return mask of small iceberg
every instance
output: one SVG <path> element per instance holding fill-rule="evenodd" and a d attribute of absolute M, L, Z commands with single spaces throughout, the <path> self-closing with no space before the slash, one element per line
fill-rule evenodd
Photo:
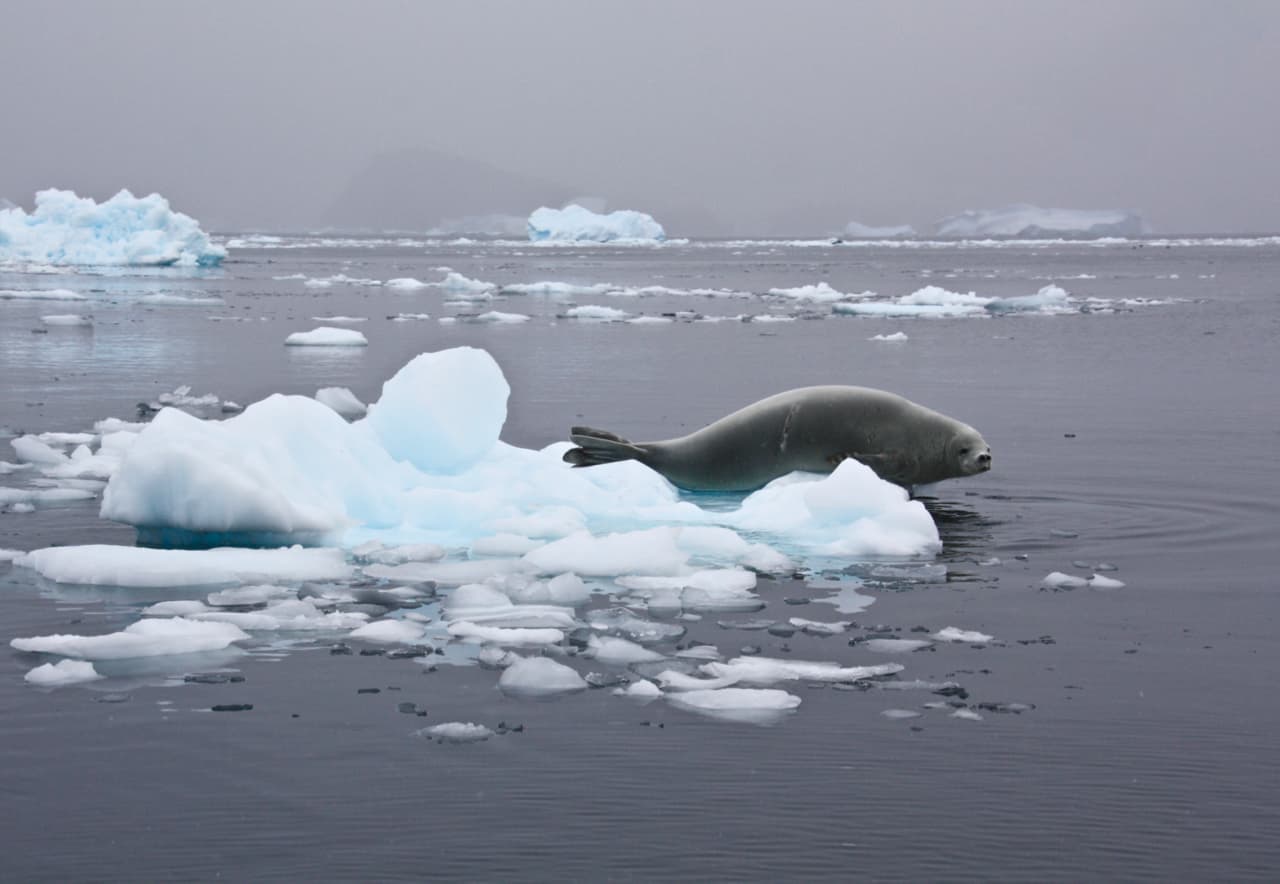
<path fill-rule="evenodd" d="M 227 256 L 227 249 L 214 244 L 193 218 L 171 210 L 169 202 L 157 193 L 138 199 L 125 189 L 101 204 L 68 190 L 48 189 L 37 192 L 34 211 L 29 214 L 18 207 L 0 210 L 0 260 L 20 261 L 52 265 L 215 266 Z"/>
<path fill-rule="evenodd" d="M 562 209 L 540 207 L 530 215 L 527 224 L 528 238 L 534 242 L 662 242 L 666 237 L 664 229 L 652 216 L 638 211 L 621 210 L 606 214 L 598 214 L 574 203 Z"/>

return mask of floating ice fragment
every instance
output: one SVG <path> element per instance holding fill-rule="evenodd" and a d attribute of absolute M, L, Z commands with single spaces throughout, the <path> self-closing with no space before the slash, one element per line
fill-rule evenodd
<path fill-rule="evenodd" d="M 892 720 L 901 720 L 921 717 L 922 713 L 918 711 L 905 709 L 899 709 L 896 708 L 884 710 L 879 714 Z"/>
<path fill-rule="evenodd" d="M 270 584 L 259 584 L 231 588 L 214 592 L 207 595 L 206 600 L 209 605 L 222 607 L 256 605 L 283 598 L 294 596 L 294 592 L 288 588 Z"/>
<path fill-rule="evenodd" d="M 599 305 L 584 305 L 574 307 L 567 310 L 564 315 L 568 318 L 572 319 L 598 321 L 618 321 L 627 319 L 630 315 L 625 310 Z"/>
<path fill-rule="evenodd" d="M 418 642 L 423 636 L 425 631 L 421 624 L 411 621 L 396 619 L 384 619 L 361 626 L 350 633 L 349 638 L 380 643 L 411 644 Z"/>
<path fill-rule="evenodd" d="M 586 656 L 606 665 L 623 666 L 637 663 L 658 661 L 664 659 L 664 655 L 622 638 L 610 636 L 594 636 L 589 636 Z"/>
<path fill-rule="evenodd" d="M 492 283 L 470 278 L 451 270 L 442 282 L 438 283 L 439 287 L 452 296 L 472 300 L 482 300 L 491 298 L 497 286 Z"/>
<path fill-rule="evenodd" d="M 101 660 L 181 654 L 223 649 L 236 641 L 248 638 L 247 634 L 233 624 L 195 621 L 183 618 L 139 620 L 119 632 L 103 635 L 87 636 L 63 634 L 11 639 L 10 645 L 17 650 L 46 653 L 88 660 Z"/>
<path fill-rule="evenodd" d="M 1049 574 L 1041 580 L 1041 585 L 1050 589 L 1075 589 L 1084 587 L 1088 585 L 1089 581 L 1085 578 L 1054 571 Z"/>
<path fill-rule="evenodd" d="M 968 631 L 949 626 L 932 634 L 932 637 L 940 641 L 969 643 L 974 644 L 983 644 L 993 640 L 993 636 L 975 631 Z"/>
<path fill-rule="evenodd" d="M 800 705 L 802 699 L 783 690 L 727 687 L 729 688 L 693 690 L 665 695 L 669 703 L 680 709 L 728 721 L 758 724 L 772 724 L 780 720 Z"/>
<path fill-rule="evenodd" d="M 0 300 L 43 300 L 66 301 L 84 301 L 89 300 L 87 296 L 65 289 L 51 289 L 49 290 L 0 290 Z"/>
<path fill-rule="evenodd" d="M 541 697 L 586 690 L 587 684 L 577 672 L 569 667 L 545 657 L 531 657 L 520 659 L 505 669 L 499 679 L 499 688 L 504 692 L 515 696 Z"/>
<path fill-rule="evenodd" d="M 1016 204 L 997 209 L 969 210 L 937 221 L 936 232 L 939 236 L 968 238 L 999 236 L 1033 238 L 1045 238 L 1067 236 L 1083 237 L 1136 236 L 1149 232 L 1146 222 L 1139 213 L 1120 210 L 1086 210 L 1043 208 L 1027 204 Z"/>
<path fill-rule="evenodd" d="M 465 621 L 455 621 L 448 626 L 449 634 L 468 642 L 489 644 L 504 647 L 528 647 L 559 644 L 565 638 L 562 630 L 554 628 L 503 627 L 480 625 Z"/>
<path fill-rule="evenodd" d="M 612 693 L 619 696 L 623 696 L 643 702 L 649 702 L 661 696 L 661 691 L 657 685 L 646 679 L 639 679 L 626 686 L 614 689 Z"/>
<path fill-rule="evenodd" d="M 347 578 L 352 571 L 339 550 L 294 548 L 270 550 L 245 549 L 169 550 L 103 545 L 53 547 L 32 551 L 15 563 L 35 570 L 44 577 L 58 583 L 139 587 L 171 587 L 280 581 L 339 580 Z"/>
<path fill-rule="evenodd" d="M 882 664 L 867 666 L 842 667 L 834 663 L 776 659 L 760 656 L 737 657 L 724 663 L 710 662 L 701 667 L 702 671 L 715 678 L 727 678 L 736 683 L 758 686 L 767 686 L 783 681 L 803 679 L 810 681 L 833 682 L 851 682 L 901 672 L 904 667 L 899 664 Z"/>
<path fill-rule="evenodd" d="M 289 346 L 368 346 L 368 339 L 361 333 L 354 330 L 322 326 L 308 332 L 296 332 L 289 335 L 284 343 Z"/>
<path fill-rule="evenodd" d="M 103 678 L 96 670 L 91 662 L 84 660 L 64 659 L 53 663 L 45 663 L 27 672 L 24 676 L 24 680 L 35 685 L 45 687 L 55 687 L 97 680 Z"/>
<path fill-rule="evenodd" d="M 846 631 L 850 625 L 850 621 L 820 622 L 797 617 L 793 617 L 788 621 L 791 625 L 807 633 L 814 635 L 833 635 L 840 634 Z"/>
<path fill-rule="evenodd" d="M 958 708 L 951 713 L 950 717 L 971 721 L 982 721 L 983 717 L 979 713 L 967 708 Z"/>
<path fill-rule="evenodd" d="M 44 464 L 62 464 L 67 462 L 67 456 L 33 435 L 26 435 L 10 440 L 10 444 L 21 461 L 29 463 Z"/>
<path fill-rule="evenodd" d="M 875 638 L 862 642 L 857 646 L 874 652 L 891 654 L 912 652 L 928 646 L 932 643 L 924 640 Z"/>
<path fill-rule="evenodd" d="M 430 287 L 433 283 L 424 282 L 411 277 L 389 279 L 385 283 L 386 287 L 404 291 L 410 291 Z"/>
<path fill-rule="evenodd" d="M 479 724 L 459 722 L 447 722 L 416 731 L 415 735 L 432 739 L 440 743 L 449 743 L 458 744 L 485 741 L 495 734 L 487 727 Z"/>
<path fill-rule="evenodd" d="M 894 342 L 904 342 L 908 340 L 908 336 L 903 332 L 899 331 L 891 334 L 879 334 L 872 336 L 869 340 L 875 341 Z"/>
<path fill-rule="evenodd" d="M 1095 573 L 1087 583 L 1091 588 L 1099 590 L 1110 590 L 1122 588 L 1126 585 L 1124 582 L 1117 579 L 1106 577 L 1099 574 Z"/>
<path fill-rule="evenodd" d="M 42 323 L 49 326 L 72 327 L 90 327 L 94 324 L 91 317 L 81 314 L 51 314 L 41 316 Z"/>
<path fill-rule="evenodd" d="M 529 321 L 532 318 L 526 314 L 496 311 L 489 311 L 476 316 L 476 321 L 489 323 L 504 324 L 517 324 Z"/>

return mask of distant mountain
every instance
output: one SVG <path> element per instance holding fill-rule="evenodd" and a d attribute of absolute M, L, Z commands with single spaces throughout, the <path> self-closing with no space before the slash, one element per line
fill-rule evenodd
<path fill-rule="evenodd" d="M 457 219 L 510 215 L 525 217 L 541 205 L 558 206 L 573 197 L 578 190 L 560 183 L 512 172 L 480 161 L 422 148 L 384 153 L 372 159 L 362 170 L 355 174 L 323 212 L 319 223 L 335 229 L 421 231 L 457 224 Z"/>

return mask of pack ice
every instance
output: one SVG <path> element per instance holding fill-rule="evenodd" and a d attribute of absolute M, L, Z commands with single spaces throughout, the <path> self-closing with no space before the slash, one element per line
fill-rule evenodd
<path fill-rule="evenodd" d="M 59 265 L 95 265 L 210 266 L 219 264 L 227 253 L 225 248 L 214 244 L 193 218 L 171 209 L 168 201 L 158 194 L 137 198 L 125 189 L 100 204 L 67 190 L 49 189 L 37 192 L 32 214 L 16 207 L 0 211 L 0 261 L 6 260 Z"/>

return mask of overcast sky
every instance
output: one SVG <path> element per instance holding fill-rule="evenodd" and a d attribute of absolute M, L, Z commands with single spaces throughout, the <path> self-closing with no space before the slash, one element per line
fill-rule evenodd
<path fill-rule="evenodd" d="M 397 172 L 428 188 L 377 196 L 391 217 L 406 217 L 404 201 L 425 218 L 454 213 L 454 205 L 427 206 L 440 153 L 463 157 L 481 180 L 486 163 L 558 193 L 605 196 L 612 208 L 634 208 L 727 233 L 785 233 L 837 228 L 849 221 L 929 227 L 941 215 L 1022 201 L 1053 207 L 1141 209 L 1157 232 L 1280 230 L 1280 2 L 1088 2 L 605 2 L 269 2 L 0 2 L 0 55 L 6 72 L 0 129 L 0 194 L 29 207 L 35 189 L 58 186 L 103 198 L 126 186 L 138 192 L 157 190 L 212 227 L 340 224 L 351 183 L 390 154 L 422 153 L 422 173 Z"/>

